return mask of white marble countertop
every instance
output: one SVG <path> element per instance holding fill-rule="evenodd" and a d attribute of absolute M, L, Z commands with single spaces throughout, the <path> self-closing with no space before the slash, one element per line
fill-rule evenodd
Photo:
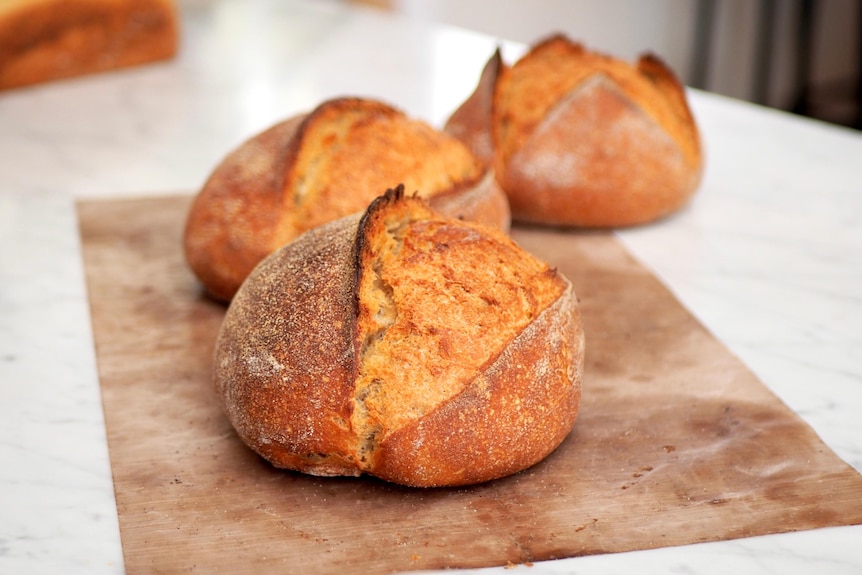
<path fill-rule="evenodd" d="M 122 573 L 123 564 L 74 205 L 78 198 L 136 196 L 195 190 L 224 153 L 250 134 L 332 96 L 350 94 L 381 98 L 438 126 L 471 90 L 497 39 L 325 1 L 199 1 L 183 3 L 183 44 L 176 61 L 0 94 L 0 573 Z M 688 209 L 661 224 L 619 233 L 628 248 L 669 286 L 676 296 L 855 469 L 862 470 L 862 211 L 862 134 L 694 91 L 690 99 L 705 141 L 707 168 L 702 188 Z M 580 573 L 862 573 L 862 527 L 857 526 L 541 563 L 513 570 L 537 574 Z M 522 47 L 506 43 L 504 54 L 515 56 Z"/>

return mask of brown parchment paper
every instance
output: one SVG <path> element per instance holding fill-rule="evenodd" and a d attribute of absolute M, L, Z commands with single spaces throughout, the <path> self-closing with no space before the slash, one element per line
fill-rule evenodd
<path fill-rule="evenodd" d="M 181 233 L 190 196 L 83 203 L 79 205 L 81 234 L 126 569 L 128 573 L 226 572 L 355 573 L 368 574 L 443 567 L 477 567 L 686 544 L 862 522 L 862 477 L 840 459 L 680 305 L 670 293 L 609 234 L 515 228 L 513 235 L 524 247 L 559 267 L 574 283 L 582 308 L 587 340 L 587 361 L 581 414 L 570 437 L 544 462 L 518 475 L 468 489 L 412 490 L 368 478 L 324 479 L 275 470 L 241 444 L 217 404 L 211 385 L 211 352 L 224 308 L 206 299 L 181 257 Z"/>

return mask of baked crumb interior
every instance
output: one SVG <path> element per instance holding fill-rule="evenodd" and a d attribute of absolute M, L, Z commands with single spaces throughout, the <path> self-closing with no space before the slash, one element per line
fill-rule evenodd
<path fill-rule="evenodd" d="M 506 235 L 472 224 L 438 217 L 416 198 L 398 198 L 367 219 L 365 229 L 360 229 L 363 241 L 359 256 L 362 270 L 358 288 L 359 328 L 357 337 L 360 361 L 352 424 L 361 444 L 357 450 L 360 466 L 370 461 L 376 444 L 390 432 L 417 420 L 462 391 L 526 327 L 562 294 L 565 284 L 556 271 L 519 248 Z"/>

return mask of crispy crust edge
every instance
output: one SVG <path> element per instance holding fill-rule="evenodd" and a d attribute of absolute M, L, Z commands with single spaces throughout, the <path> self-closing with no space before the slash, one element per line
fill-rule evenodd
<path fill-rule="evenodd" d="M 441 404 L 432 412 L 408 426 L 395 431 L 379 444 L 370 473 L 385 480 L 415 487 L 437 487 L 476 484 L 507 476 L 531 467 L 552 453 L 572 430 L 579 412 L 584 361 L 584 335 L 580 313 L 572 285 L 561 275 L 567 286 L 561 296 L 528 326 L 458 395 Z"/>

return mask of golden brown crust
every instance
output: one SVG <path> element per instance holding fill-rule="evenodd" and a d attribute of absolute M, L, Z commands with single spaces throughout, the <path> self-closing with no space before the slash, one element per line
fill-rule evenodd
<path fill-rule="evenodd" d="M 591 51 L 559 34 L 535 44 L 528 53 L 511 67 L 501 66 L 494 85 L 482 81 L 468 101 L 493 99 L 490 112 L 475 105 L 459 108 L 449 121 L 457 120 L 459 137 L 468 144 L 481 138 L 468 130 L 490 129 L 494 149 L 493 168 L 500 183 L 510 199 L 513 219 L 537 223 L 597 227 L 629 226 L 654 220 L 679 209 L 697 189 L 703 168 L 698 132 L 681 84 L 659 58 L 647 53 L 634 65 Z M 485 116 L 468 121 L 464 116 L 471 112 Z"/>
<path fill-rule="evenodd" d="M 509 232 L 509 223 L 511 219 L 510 205 L 506 196 L 502 191 L 492 171 L 487 170 L 481 179 L 468 185 L 455 187 L 448 191 L 428 198 L 429 205 L 438 212 L 457 219 L 476 222 L 505 232 Z"/>
<path fill-rule="evenodd" d="M 441 216 L 416 197 L 405 197 L 402 187 L 376 199 L 362 216 L 349 216 L 312 230 L 267 258 L 246 281 L 229 308 L 217 345 L 215 364 L 216 385 L 230 419 L 244 441 L 274 465 L 315 474 L 371 474 L 393 482 L 415 486 L 461 485 L 486 481 L 522 470 L 548 455 L 570 431 L 578 411 L 583 360 L 583 335 L 576 301 L 569 281 L 516 246 L 505 234 L 494 229 Z"/>
<path fill-rule="evenodd" d="M 142 64 L 170 58 L 176 54 L 179 41 L 179 24 L 176 8 L 172 0 L 7 0 L 0 8 L 0 89 L 11 88 Z"/>
<path fill-rule="evenodd" d="M 673 72 L 656 54 L 646 53 L 640 57 L 637 63 L 637 69 L 642 75 L 650 80 L 664 97 L 666 120 L 659 123 L 667 126 L 671 135 L 677 142 L 690 165 L 694 167 L 700 165 L 702 161 L 699 137 L 694 118 L 689 108 L 684 88 Z"/>
<path fill-rule="evenodd" d="M 494 89 L 500 73 L 504 66 L 499 47 L 483 68 L 478 84 L 474 91 L 449 118 L 444 127 L 445 131 L 465 143 L 479 160 L 488 165 L 493 164 L 494 148 L 491 133 L 491 125 L 492 105 Z"/>
<path fill-rule="evenodd" d="M 674 211 L 688 198 L 688 190 L 693 190 L 692 174 L 679 148 L 673 140 L 606 77 L 596 76 L 581 84 L 553 109 L 509 159 L 507 171 L 500 176 L 501 185 L 510 192 L 511 207 L 521 220 L 541 223 L 593 227 L 609 227 L 624 226 L 656 219 Z"/>
<path fill-rule="evenodd" d="M 247 141 L 229 154 L 210 175 L 201 192 L 194 199 L 188 214 L 184 234 L 184 247 L 186 258 L 191 268 L 214 298 L 224 301 L 230 300 L 243 280 L 262 259 L 274 250 L 273 237 L 281 221 L 283 179 L 294 136 L 305 116 L 296 116 L 272 127 Z"/>
<path fill-rule="evenodd" d="M 391 433 L 378 445 L 374 465 L 374 475 L 390 481 L 416 486 L 465 485 L 505 476 L 527 468 L 542 460 L 564 440 L 574 424 L 580 403 L 580 386 L 571 386 L 571 381 L 580 381 L 583 367 L 583 335 L 572 289 L 569 285 L 557 301 L 543 311 L 526 329 L 511 340 L 502 353 L 457 395 L 441 403 L 433 412 Z M 558 378 L 554 373 L 569 375 Z"/>
<path fill-rule="evenodd" d="M 354 347 L 356 322 L 355 281 L 353 247 L 359 215 L 329 223 L 307 233 L 296 247 L 282 250 L 261 263 L 254 272 L 255 280 L 247 282 L 233 300 L 221 328 L 215 352 L 215 385 L 227 414 L 241 438 L 267 459 L 279 466 L 320 475 L 358 475 L 360 471 L 352 459 L 355 449 L 353 436 L 347 426 L 352 412 L 353 383 L 358 367 Z"/>
<path fill-rule="evenodd" d="M 278 125 L 244 143 L 220 163 L 194 201 L 188 217 L 184 240 L 188 263 L 210 293 L 218 299 L 228 301 L 255 264 L 265 255 L 317 225 L 366 209 L 370 201 L 397 183 L 430 199 L 436 209 L 450 215 L 476 221 L 508 230 L 510 218 L 507 198 L 493 178 L 487 178 L 487 169 L 456 139 L 385 104 L 357 98 L 342 98 L 324 102 L 310 113 Z"/>

